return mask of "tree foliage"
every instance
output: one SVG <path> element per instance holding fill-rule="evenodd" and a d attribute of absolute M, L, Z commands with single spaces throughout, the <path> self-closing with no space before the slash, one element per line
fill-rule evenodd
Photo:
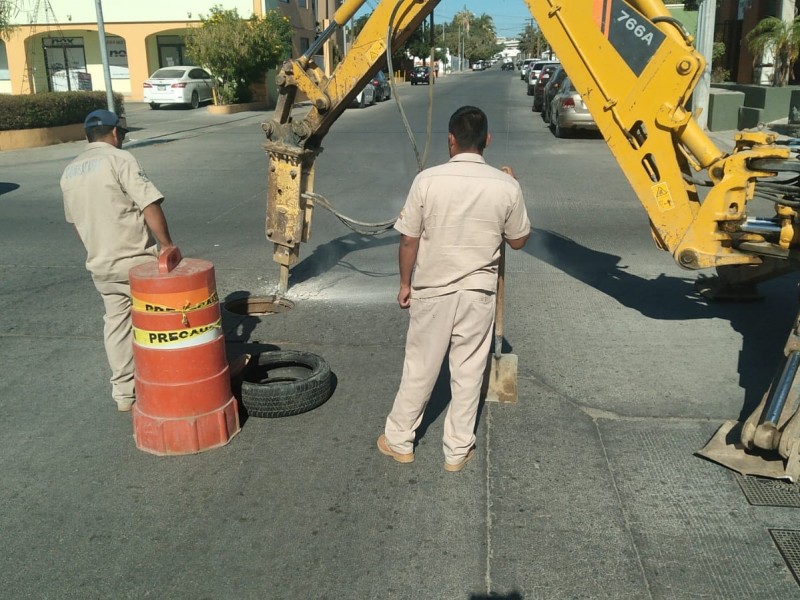
<path fill-rule="evenodd" d="M 519 48 L 523 57 L 537 57 L 541 56 L 548 51 L 550 47 L 544 35 L 539 28 L 529 23 L 518 39 L 519 39 Z"/>
<path fill-rule="evenodd" d="M 11 34 L 16 29 L 13 24 L 13 20 L 16 16 L 18 11 L 16 4 L 13 0 L 0 0 L 0 39 L 9 39 Z"/>
<path fill-rule="evenodd" d="M 460 45 L 463 41 L 464 57 L 470 61 L 490 59 L 503 49 L 496 40 L 496 30 L 491 16 L 484 14 L 478 17 L 466 10 L 457 13 L 450 23 L 435 24 L 433 34 L 434 60 L 443 61 L 447 60 L 447 48 L 453 56 L 460 53 Z M 406 40 L 402 47 L 393 49 L 392 59 L 395 67 L 404 63 L 408 57 L 421 59 L 425 64 L 430 59 L 431 43 L 430 21 L 425 20 Z M 361 16 L 354 20 L 351 30 L 355 39 L 361 31 L 371 14 Z"/>
<path fill-rule="evenodd" d="M 188 31 L 186 41 L 187 49 L 196 62 L 210 70 L 217 80 L 217 94 L 221 103 L 228 104 L 249 101 L 252 96 L 249 85 L 263 79 L 267 71 L 279 65 L 291 52 L 292 28 L 288 19 L 275 10 L 267 11 L 263 18 L 252 16 L 248 19 L 242 19 L 236 9 L 224 9 L 220 6 L 214 6 L 207 17 L 201 17 L 202 26 Z"/>
<path fill-rule="evenodd" d="M 767 17 L 759 22 L 745 37 L 748 48 L 753 53 L 754 57 L 764 59 L 768 54 L 772 54 L 774 62 L 773 81 L 774 86 L 786 86 L 792 73 L 792 67 L 800 54 L 800 16 L 788 22 L 776 17 Z"/>

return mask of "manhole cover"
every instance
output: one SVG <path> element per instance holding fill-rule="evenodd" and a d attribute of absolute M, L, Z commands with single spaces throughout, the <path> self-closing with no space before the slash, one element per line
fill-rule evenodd
<path fill-rule="evenodd" d="M 294 306 L 293 302 L 277 296 L 250 296 L 231 300 L 224 303 L 224 308 L 228 311 L 235 314 L 246 316 L 264 316 L 272 314 L 281 313 L 291 310 Z"/>
<path fill-rule="evenodd" d="M 800 585 L 800 531 L 794 530 L 769 529 L 770 534 L 793 575 Z"/>
<path fill-rule="evenodd" d="M 741 475 L 737 473 L 736 478 L 747 500 L 751 505 L 762 506 L 789 507 L 800 507 L 800 486 L 789 482 L 758 477 Z"/>

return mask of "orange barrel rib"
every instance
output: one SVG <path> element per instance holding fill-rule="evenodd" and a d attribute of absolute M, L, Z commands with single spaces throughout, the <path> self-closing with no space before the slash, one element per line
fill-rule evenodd
<path fill-rule="evenodd" d="M 180 455 L 200 452 L 227 444 L 240 429 L 237 402 L 232 394 L 213 265 L 207 261 L 195 259 L 181 259 L 178 249 L 171 263 L 163 260 L 134 267 L 130 272 L 134 345 L 136 400 L 133 409 L 134 438 L 138 449 L 158 455 Z"/>

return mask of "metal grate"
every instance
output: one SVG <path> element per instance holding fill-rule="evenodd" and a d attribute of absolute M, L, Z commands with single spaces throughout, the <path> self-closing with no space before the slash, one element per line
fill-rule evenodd
<path fill-rule="evenodd" d="M 772 538 L 796 580 L 800 585 L 800 531 L 796 530 L 791 530 L 769 529 Z"/>
<path fill-rule="evenodd" d="M 783 481 L 751 476 L 745 476 L 737 473 L 736 478 L 747 500 L 751 505 L 762 506 L 787 507 L 795 507 L 800 508 L 800 485 Z"/>

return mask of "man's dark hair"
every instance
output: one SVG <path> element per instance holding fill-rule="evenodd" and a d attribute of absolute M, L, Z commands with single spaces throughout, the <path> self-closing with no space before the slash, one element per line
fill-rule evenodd
<path fill-rule="evenodd" d="M 472 106 L 463 106 L 454 112 L 449 121 L 449 133 L 453 135 L 460 150 L 477 150 L 482 153 L 485 148 L 488 131 L 488 120 L 484 112 L 479 108 Z"/>
<path fill-rule="evenodd" d="M 98 140 L 107 136 L 112 132 L 115 126 L 100 125 L 85 130 L 88 142 L 94 142 Z"/>

